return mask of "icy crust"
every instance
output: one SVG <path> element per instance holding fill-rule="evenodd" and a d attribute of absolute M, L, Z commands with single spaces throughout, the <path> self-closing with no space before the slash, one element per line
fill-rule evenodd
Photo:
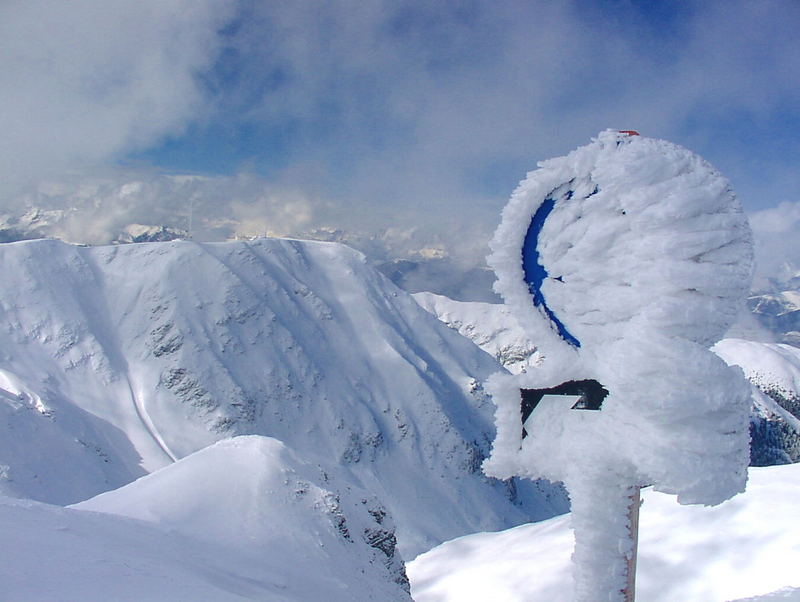
<path fill-rule="evenodd" d="M 581 458 L 603 458 L 631 483 L 654 483 L 659 490 L 678 494 L 680 502 L 716 504 L 743 490 L 746 481 L 749 391 L 741 371 L 730 369 L 707 349 L 729 328 L 748 289 L 752 270 L 752 245 L 749 227 L 727 181 L 706 162 L 685 149 L 665 141 L 627 136 L 610 130 L 565 157 L 545 161 L 514 192 L 493 240 L 489 262 L 498 276 L 496 287 L 529 335 L 535 335 L 544 358 L 542 367 L 514 378 L 501 375 L 491 378 L 487 388 L 497 405 L 497 437 L 491 458 L 483 465 L 488 474 L 502 478 L 515 474 L 570 482 L 581 472 Z M 547 426 L 521 442 L 519 388 L 545 388 L 568 380 L 594 378 L 611 391 L 600 412 L 569 412 L 548 422 Z M 560 338 L 550 318 L 534 305 L 522 271 L 521 250 L 531 217 L 552 192 L 568 187 L 573 193 L 556 203 L 540 232 L 537 249 L 548 276 L 541 287 L 549 309 L 581 343 L 579 350 Z"/>
<path fill-rule="evenodd" d="M 545 161 L 520 184 L 503 211 L 502 220 L 490 244 L 492 252 L 487 261 L 497 275 L 495 290 L 501 294 L 527 332 L 536 334 L 542 348 L 554 358 L 568 359 L 571 348 L 559 337 L 544 312 L 534 306 L 523 275 L 521 250 L 532 216 L 550 194 L 566 185 L 574 192 L 569 201 L 556 204 L 540 232 L 538 249 L 541 261 L 549 275 L 541 287 L 549 308 L 587 350 L 601 350 L 608 342 L 626 337 L 626 332 L 652 332 L 689 339 L 706 348 L 719 340 L 732 323 L 750 285 L 752 266 L 752 237 L 745 217 L 726 179 L 703 159 L 681 147 L 662 140 L 628 136 L 608 129 L 590 143 L 562 157 Z"/>
<path fill-rule="evenodd" d="M 538 379 L 535 372 L 515 376 L 498 373 L 490 378 L 485 388 L 497 405 L 496 415 L 497 433 L 491 456 L 483 465 L 486 472 L 501 479 L 514 475 L 569 482 L 579 478 L 587 471 L 586 458 L 602 459 L 632 483 L 655 483 L 655 490 L 676 494 L 680 503 L 716 504 L 744 490 L 749 454 L 749 410 L 751 402 L 749 387 L 740 371 L 729 368 L 715 355 L 699 353 L 692 343 L 682 341 L 673 354 L 652 355 L 653 362 L 615 372 L 614 366 L 590 374 L 612 390 L 600 412 L 575 411 L 553 416 L 547 427 L 521 440 L 520 388 L 546 388 L 578 377 L 575 370 L 550 380 Z M 641 341 L 637 347 L 644 355 L 657 345 L 651 341 Z M 625 357 L 630 349 L 611 349 L 610 359 Z M 679 379 L 689 386 L 685 389 L 673 387 Z M 697 352 L 695 357 L 683 363 L 690 352 Z M 642 381 L 651 383 L 647 390 L 642 390 Z M 709 387 L 711 379 L 716 379 L 719 386 Z"/>

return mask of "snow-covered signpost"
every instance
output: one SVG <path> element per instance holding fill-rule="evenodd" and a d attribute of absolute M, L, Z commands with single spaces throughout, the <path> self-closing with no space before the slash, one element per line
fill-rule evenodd
<path fill-rule="evenodd" d="M 486 383 L 496 405 L 497 436 L 484 472 L 502 479 L 517 476 L 563 481 L 571 498 L 575 546 L 573 557 L 575 598 L 578 602 L 633 600 L 639 488 L 646 485 L 677 496 L 681 504 L 717 504 L 744 490 L 749 456 L 749 388 L 740 370 L 729 367 L 709 350 L 731 325 L 751 282 L 752 244 L 748 223 L 727 181 L 702 158 L 672 143 L 608 129 L 587 145 L 566 156 L 542 162 L 513 193 L 493 240 L 489 262 L 497 274 L 496 289 L 541 350 L 542 363 L 521 375 L 497 374 Z"/>

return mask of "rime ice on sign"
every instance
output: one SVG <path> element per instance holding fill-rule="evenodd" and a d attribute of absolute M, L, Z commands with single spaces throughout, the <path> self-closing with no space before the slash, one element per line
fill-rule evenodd
<path fill-rule="evenodd" d="M 751 283 L 752 245 L 748 223 L 727 181 L 701 157 L 669 142 L 608 130 L 567 156 L 542 162 L 513 193 L 492 242 L 489 262 L 497 274 L 496 288 L 545 358 L 540 368 L 518 375 L 497 374 L 486 384 L 496 404 L 497 439 L 483 470 L 502 479 L 516 475 L 564 482 L 571 493 L 576 540 L 576 592 L 578 600 L 620 599 L 627 568 L 618 559 L 628 525 L 625 502 L 633 488 L 652 483 L 657 490 L 676 494 L 680 503 L 718 504 L 744 489 L 747 474 L 749 389 L 740 371 L 730 368 L 708 350 L 731 325 Z M 551 389 L 571 381 L 594 381 L 609 392 L 598 412 L 580 411 L 566 399 L 542 400 L 523 424 L 519 390 Z"/>

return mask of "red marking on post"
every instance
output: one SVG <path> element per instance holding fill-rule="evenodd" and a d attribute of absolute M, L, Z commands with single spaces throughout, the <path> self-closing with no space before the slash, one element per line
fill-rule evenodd
<path fill-rule="evenodd" d="M 625 134 L 631 136 L 640 136 L 640 135 L 637 131 L 633 130 L 620 130 L 619 133 L 621 134 Z"/>

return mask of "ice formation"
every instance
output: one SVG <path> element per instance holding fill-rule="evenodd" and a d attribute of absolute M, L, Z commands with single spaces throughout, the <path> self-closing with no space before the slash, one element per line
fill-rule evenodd
<path fill-rule="evenodd" d="M 625 583 L 625 563 L 613 562 L 627 527 L 626 493 L 636 486 L 652 483 L 657 491 L 676 494 L 681 503 L 717 504 L 744 490 L 747 475 L 749 388 L 740 370 L 730 367 L 708 350 L 729 328 L 749 288 L 752 268 L 752 242 L 748 224 L 727 180 L 703 159 L 673 143 L 606 130 L 590 143 L 562 157 L 545 161 L 520 184 L 503 212 L 488 260 L 499 278 L 495 286 L 545 357 L 539 368 L 520 375 L 497 374 L 486 385 L 496 404 L 497 436 L 491 456 L 483 465 L 487 474 L 502 478 L 517 475 L 565 482 L 573 500 L 577 600 L 599 600 L 597 592 L 616 592 L 608 599 L 615 600 Z M 595 379 L 610 392 L 599 411 L 569 411 L 553 414 L 529 436 L 522 439 L 520 389 L 540 389 L 579 379 Z"/>

